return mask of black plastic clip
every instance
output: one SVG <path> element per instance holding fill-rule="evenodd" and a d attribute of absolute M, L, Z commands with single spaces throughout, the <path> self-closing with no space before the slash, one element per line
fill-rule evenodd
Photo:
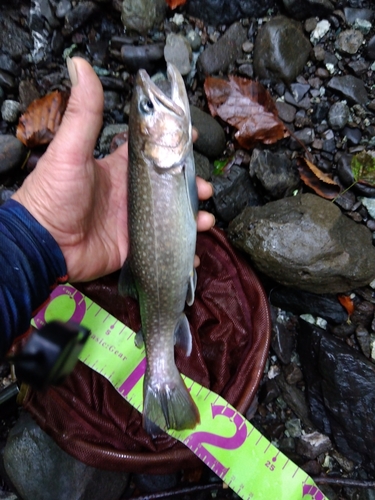
<path fill-rule="evenodd" d="M 59 385 L 73 369 L 78 359 L 78 357 L 84 345 L 90 334 L 90 331 L 81 325 L 71 322 L 66 323 L 54 321 L 47 324 L 40 329 L 32 332 L 21 352 L 14 356 L 7 359 L 14 364 L 17 378 L 38 390 L 46 389 L 50 385 Z"/>

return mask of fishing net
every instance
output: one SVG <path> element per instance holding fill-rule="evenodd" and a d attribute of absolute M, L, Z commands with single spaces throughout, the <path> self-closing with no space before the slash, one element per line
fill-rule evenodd
<path fill-rule="evenodd" d="M 198 235 L 197 250 L 201 263 L 197 271 L 198 279 L 194 304 L 185 311 L 190 324 L 193 338 L 192 355 L 188 359 L 176 349 L 176 363 L 180 371 L 206 387 L 221 395 L 241 412 L 246 412 L 257 390 L 268 353 L 271 325 L 267 298 L 260 283 L 244 258 L 233 249 L 222 230 L 215 229 Z M 99 468 L 132 472 L 169 473 L 197 465 L 201 462 L 187 447 L 164 433 L 153 439 L 143 430 L 141 414 L 122 398 L 107 380 L 80 362 L 61 386 L 49 388 L 45 393 L 28 390 L 23 402 L 24 406 L 33 416 L 41 427 L 67 452 L 86 464 Z M 133 299 L 118 297 L 118 272 L 95 281 L 76 285 L 79 290 L 136 332 L 140 327 L 139 305 Z"/>

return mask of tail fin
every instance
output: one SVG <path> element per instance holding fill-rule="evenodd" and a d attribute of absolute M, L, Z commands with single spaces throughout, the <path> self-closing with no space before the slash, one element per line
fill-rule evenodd
<path fill-rule="evenodd" d="M 160 428 L 165 426 L 169 429 L 181 430 L 194 428 L 200 421 L 199 411 L 188 391 L 176 367 L 176 377 L 170 380 L 165 381 L 161 384 L 152 384 L 150 377 L 146 373 L 144 381 L 144 396 L 143 425 L 146 431 L 151 435 L 156 435 L 160 433 Z"/>

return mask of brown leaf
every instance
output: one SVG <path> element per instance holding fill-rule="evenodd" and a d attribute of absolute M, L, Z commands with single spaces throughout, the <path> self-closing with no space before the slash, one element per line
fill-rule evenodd
<path fill-rule="evenodd" d="M 212 77 L 207 77 L 204 86 L 210 111 L 213 117 L 217 115 L 223 120 L 238 129 L 235 136 L 241 147 L 252 148 L 258 141 L 269 145 L 289 135 L 284 125 L 278 117 L 277 109 L 270 93 L 258 82 L 235 76 L 229 76 L 229 81 Z"/>
<path fill-rule="evenodd" d="M 28 107 L 25 112 L 20 118 L 16 133 L 17 138 L 25 145 L 30 148 L 49 143 L 53 138 L 59 127 L 66 108 L 68 97 L 66 92 L 55 91 L 39 99 L 33 101 Z"/>
<path fill-rule="evenodd" d="M 179 6 L 185 4 L 187 0 L 166 0 L 166 2 L 171 9 L 174 9 Z"/>
<path fill-rule="evenodd" d="M 311 162 L 305 158 L 299 158 L 297 163 L 300 176 L 304 183 L 312 189 L 320 196 L 327 199 L 334 199 L 341 192 L 341 187 L 327 174 L 323 172 Z"/>

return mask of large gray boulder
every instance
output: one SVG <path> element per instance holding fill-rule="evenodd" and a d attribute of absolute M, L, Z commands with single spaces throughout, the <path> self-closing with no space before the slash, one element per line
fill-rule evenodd
<path fill-rule="evenodd" d="M 348 291 L 354 288 L 366 285 L 375 278 L 375 249 L 372 243 L 371 231 L 345 216 L 336 205 L 313 194 L 304 194 L 271 202 L 261 207 L 248 207 L 230 223 L 228 230 L 229 237 L 235 246 L 249 254 L 256 267 L 262 272 L 282 284 L 317 293 L 336 293 Z"/>
<path fill-rule="evenodd" d="M 24 500 L 119 500 L 127 485 L 129 474 L 125 472 L 102 470 L 86 465 L 63 451 L 36 423 L 28 413 L 23 413 L 10 432 L 5 448 L 3 457 L 6 473 L 20 496 Z"/>

